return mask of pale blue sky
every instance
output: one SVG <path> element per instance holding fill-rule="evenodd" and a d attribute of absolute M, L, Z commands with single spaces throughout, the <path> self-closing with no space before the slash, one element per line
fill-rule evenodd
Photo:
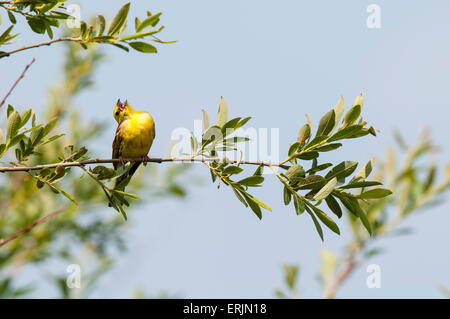
<path fill-rule="evenodd" d="M 281 152 L 284 157 L 289 142 L 293 141 L 308 112 L 316 121 L 336 103 L 342 93 L 348 105 L 361 91 L 365 98 L 363 117 L 380 132 L 379 137 L 346 142 L 344 148 L 330 158 L 336 163 L 349 159 L 365 162 L 372 157 L 381 155 L 392 142 L 392 129 L 397 128 L 412 142 L 424 126 L 430 129 L 435 142 L 443 148 L 437 159 L 443 164 L 449 159 L 448 125 L 450 97 L 450 29 L 448 1 L 307 1 L 156 1 L 133 1 L 130 15 L 134 16 L 147 10 L 164 12 L 161 21 L 166 27 L 160 38 L 180 41 L 176 44 L 160 47 L 156 56 L 107 48 L 108 60 L 97 72 L 95 89 L 83 93 L 77 100 L 87 118 L 100 118 L 111 122 L 110 134 L 100 138 L 96 152 L 108 158 L 114 130 L 111 108 L 118 97 L 125 98 L 133 105 L 150 110 L 157 123 L 157 137 L 150 155 L 157 156 L 166 154 L 171 131 L 177 127 L 192 128 L 194 119 L 200 119 L 202 107 L 215 114 L 221 94 L 227 99 L 232 116 L 253 116 L 249 124 L 256 127 L 280 128 Z M 273 297 L 273 290 L 283 285 L 280 265 L 284 262 L 300 263 L 300 288 L 303 297 L 321 297 L 321 289 L 316 280 L 319 247 L 338 250 L 346 243 L 348 230 L 340 220 L 342 237 L 326 231 L 325 242 L 321 243 L 309 218 L 295 215 L 292 208 L 283 207 L 280 186 L 270 175 L 264 188 L 256 193 L 275 209 L 260 221 L 236 199 L 229 189 L 218 189 L 209 183 L 209 172 L 200 165 L 194 171 L 205 180 L 204 186 L 193 188 L 187 200 L 145 204 L 130 213 L 130 226 L 128 232 L 129 252 L 118 261 L 114 268 L 100 283 L 95 297 L 130 297 L 133 289 L 139 286 L 149 293 L 165 291 L 195 298 L 213 298 L 232 297 L 242 298 Z M 370 261 L 381 265 L 382 289 L 367 289 L 365 283 L 367 274 L 364 266 L 342 287 L 339 297 L 439 297 L 438 284 L 450 285 L 450 257 L 448 253 L 450 205 L 446 204 L 408 220 L 405 224 L 416 229 L 413 235 L 391 239 L 380 244 L 387 251 Z M 45 103 L 47 86 L 59 76 L 62 46 L 27 51 L 0 61 L 0 87 L 6 88 L 33 56 L 38 60 L 9 100 L 12 105 L 40 107 Z M 83 18 L 99 12 L 111 17 L 125 1 L 71 1 L 81 5 Z M 381 6 L 381 29 L 368 29 L 366 8 L 371 2 Z M 39 37 L 21 36 L 24 42 L 39 42 Z"/>

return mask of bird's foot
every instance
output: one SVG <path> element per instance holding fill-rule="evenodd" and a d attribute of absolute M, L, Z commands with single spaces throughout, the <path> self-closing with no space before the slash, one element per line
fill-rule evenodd
<path fill-rule="evenodd" d="M 118 156 L 120 157 L 118 158 L 120 163 L 121 163 L 121 165 L 125 166 L 126 162 L 122 156 Z"/>
<path fill-rule="evenodd" d="M 147 165 L 147 161 L 148 161 L 151 159 L 146 155 L 142 157 L 143 165 L 146 166 Z"/>

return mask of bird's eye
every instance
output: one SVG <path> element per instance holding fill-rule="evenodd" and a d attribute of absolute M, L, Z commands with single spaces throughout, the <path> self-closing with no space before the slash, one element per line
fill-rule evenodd
<path fill-rule="evenodd" d="M 118 111 L 114 114 L 117 116 L 121 113 Z"/>

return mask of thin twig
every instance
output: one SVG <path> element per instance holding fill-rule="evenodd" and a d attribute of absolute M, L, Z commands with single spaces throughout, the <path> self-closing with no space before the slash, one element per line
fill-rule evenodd
<path fill-rule="evenodd" d="M 31 230 L 35 226 L 44 222 L 50 218 L 61 213 L 65 211 L 66 209 L 67 208 L 63 207 L 39 219 L 35 220 L 27 226 L 21 230 L 13 234 L 6 238 L 0 240 L 0 247 L 13 240 L 25 233 Z"/>
<path fill-rule="evenodd" d="M 0 103 L 0 108 L 2 107 L 6 100 L 12 92 L 16 86 L 19 82 L 24 76 L 29 67 L 35 62 L 35 58 L 34 57 L 28 65 L 27 64 L 24 70 L 19 77 L 15 82 L 3 99 Z"/>
<path fill-rule="evenodd" d="M 57 38 L 50 41 L 22 47 L 15 50 L 14 50 L 0 54 L 0 58 L 2 58 L 18 52 L 26 50 L 43 46 L 47 46 L 52 44 L 56 42 L 67 41 L 75 41 L 80 40 L 80 37 L 76 36 L 78 37 L 67 37 Z"/>
<path fill-rule="evenodd" d="M 355 244 L 351 249 L 341 268 L 339 272 L 330 286 L 326 290 L 324 295 L 326 299 L 334 298 L 337 291 L 343 283 L 354 271 L 358 264 L 356 257 L 362 248 L 362 244 Z"/>
<path fill-rule="evenodd" d="M 33 166 L 24 166 L 4 167 L 0 167 L 0 172 L 7 172 L 26 171 L 41 170 L 46 168 L 69 167 L 81 167 L 86 165 L 108 163 L 116 163 L 121 161 L 118 159 L 91 159 L 87 160 L 78 162 L 62 162 L 50 164 L 46 164 Z M 201 158 L 182 157 L 178 158 L 151 158 L 147 159 L 135 158 L 125 158 L 124 161 L 135 162 L 151 162 L 155 163 L 172 162 L 206 162 L 219 161 L 222 159 L 217 157 L 213 158 Z M 250 165 L 276 166 L 281 168 L 288 169 L 290 166 L 278 163 L 269 163 L 253 161 L 248 161 L 228 160 L 228 162 L 233 163 L 238 163 Z"/>

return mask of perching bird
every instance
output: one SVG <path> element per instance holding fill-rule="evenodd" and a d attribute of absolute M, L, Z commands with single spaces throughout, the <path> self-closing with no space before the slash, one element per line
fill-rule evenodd
<path fill-rule="evenodd" d="M 113 163 L 114 168 L 116 169 L 125 164 L 124 158 L 136 158 L 149 159 L 147 155 L 152 145 L 155 135 L 155 127 L 153 119 L 149 113 L 145 111 L 134 110 L 126 101 L 122 104 L 119 98 L 114 110 L 114 117 L 118 124 L 114 140 L 112 146 L 112 159 L 119 159 L 120 162 Z M 134 174 L 141 163 L 142 162 L 134 162 L 129 170 L 127 174 L 116 179 L 114 189 L 124 179 Z"/>

